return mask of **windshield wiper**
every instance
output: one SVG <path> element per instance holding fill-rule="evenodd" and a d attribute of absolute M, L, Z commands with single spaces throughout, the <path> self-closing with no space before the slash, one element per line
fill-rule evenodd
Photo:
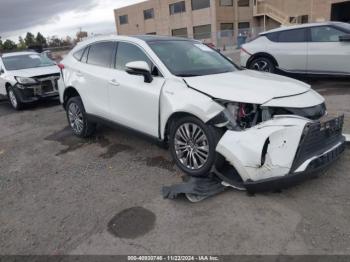
<path fill-rule="evenodd" d="M 200 75 L 183 73 L 184 74 L 178 74 L 175 76 L 184 77 L 193 77 L 200 76 Z"/>

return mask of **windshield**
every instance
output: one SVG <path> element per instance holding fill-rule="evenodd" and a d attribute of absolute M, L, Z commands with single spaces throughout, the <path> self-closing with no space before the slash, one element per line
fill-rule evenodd
<path fill-rule="evenodd" d="M 37 54 L 33 53 L 33 54 L 20 55 L 16 56 L 3 57 L 3 61 L 5 68 L 9 71 L 14 70 L 18 70 L 32 68 L 43 67 L 52 66 L 56 64 L 45 55 L 47 54 Z"/>
<path fill-rule="evenodd" d="M 187 77 L 223 73 L 237 71 L 238 69 L 229 61 L 217 52 L 205 45 L 197 42 L 176 40 L 170 40 L 168 41 L 160 41 L 150 42 L 149 44 L 152 49 L 173 75 Z"/>

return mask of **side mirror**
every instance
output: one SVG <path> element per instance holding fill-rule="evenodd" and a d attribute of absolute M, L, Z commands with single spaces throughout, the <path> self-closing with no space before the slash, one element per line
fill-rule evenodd
<path fill-rule="evenodd" d="M 350 34 L 345 35 L 339 36 L 339 41 L 342 42 L 350 42 Z"/>
<path fill-rule="evenodd" d="M 132 75 L 140 75 L 144 76 L 144 81 L 147 83 L 151 83 L 153 80 L 152 73 L 151 75 L 151 70 L 149 66 L 146 62 L 142 61 L 133 61 L 135 62 L 130 62 L 126 64 L 126 72 Z"/>

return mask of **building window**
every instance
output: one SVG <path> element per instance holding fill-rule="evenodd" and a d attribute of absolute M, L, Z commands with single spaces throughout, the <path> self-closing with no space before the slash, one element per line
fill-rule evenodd
<path fill-rule="evenodd" d="M 193 0 L 191 1 L 192 5 L 192 10 L 197 10 L 207 8 L 211 7 L 210 6 L 210 0 Z"/>
<path fill-rule="evenodd" d="M 186 12 L 186 10 L 185 1 L 181 1 L 181 2 L 174 3 L 169 5 L 170 15 L 173 15 L 179 13 Z"/>
<path fill-rule="evenodd" d="M 128 24 L 128 15 L 121 15 L 123 16 L 119 16 L 119 21 L 121 25 L 126 24 Z"/>
<path fill-rule="evenodd" d="M 155 18 L 154 17 L 154 9 L 152 8 L 150 9 L 148 9 L 143 11 L 144 13 L 144 20 L 151 19 Z"/>
<path fill-rule="evenodd" d="M 238 29 L 249 29 L 250 27 L 250 23 L 248 22 L 241 22 L 239 23 L 238 24 Z"/>
<path fill-rule="evenodd" d="M 220 6 L 233 6 L 233 0 L 220 0 Z"/>
<path fill-rule="evenodd" d="M 238 0 L 238 6 L 241 7 L 249 7 L 250 3 L 249 4 L 250 0 Z"/>
<path fill-rule="evenodd" d="M 172 36 L 180 37 L 184 37 L 186 38 L 188 37 L 188 33 L 187 28 L 182 28 L 178 29 L 173 29 L 172 32 Z"/>
<path fill-rule="evenodd" d="M 304 24 L 309 22 L 309 16 L 307 15 L 304 15 L 300 16 L 299 20 L 300 18 L 300 23 Z"/>
<path fill-rule="evenodd" d="M 206 39 L 211 38 L 211 25 L 209 24 L 210 25 L 205 25 L 197 26 L 193 27 L 194 38 L 197 39 Z"/>
<path fill-rule="evenodd" d="M 149 35 L 156 35 L 158 33 L 154 32 L 150 32 L 145 34 Z"/>
<path fill-rule="evenodd" d="M 234 28 L 234 24 L 232 23 L 221 23 L 220 26 L 220 36 L 223 37 L 233 37 Z"/>

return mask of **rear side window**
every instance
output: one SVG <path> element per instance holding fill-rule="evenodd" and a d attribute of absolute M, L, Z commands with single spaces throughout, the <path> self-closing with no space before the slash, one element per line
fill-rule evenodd
<path fill-rule="evenodd" d="M 79 61 L 80 61 L 82 56 L 85 49 L 84 48 L 79 50 L 73 54 L 73 57 Z"/>
<path fill-rule="evenodd" d="M 126 64 L 130 62 L 139 61 L 144 61 L 149 64 L 150 68 L 152 68 L 152 63 L 150 60 L 140 48 L 132 44 L 127 43 L 123 42 L 118 43 L 118 44 L 116 60 L 116 68 L 120 70 L 125 70 L 126 68 Z"/>
<path fill-rule="evenodd" d="M 113 60 L 113 58 L 115 53 L 116 43 L 114 42 L 101 42 L 90 45 L 90 51 L 89 49 L 87 63 L 93 65 L 104 67 L 111 67 Z"/>
<path fill-rule="evenodd" d="M 278 40 L 278 34 L 279 36 L 278 32 L 274 32 L 276 33 L 269 33 L 265 35 L 269 40 L 273 42 L 277 42 Z"/>
<path fill-rule="evenodd" d="M 283 42 L 287 43 L 294 42 L 306 42 L 307 38 L 307 31 L 304 27 L 303 29 L 296 29 L 283 31 L 279 32 L 278 38 L 278 42 Z"/>

